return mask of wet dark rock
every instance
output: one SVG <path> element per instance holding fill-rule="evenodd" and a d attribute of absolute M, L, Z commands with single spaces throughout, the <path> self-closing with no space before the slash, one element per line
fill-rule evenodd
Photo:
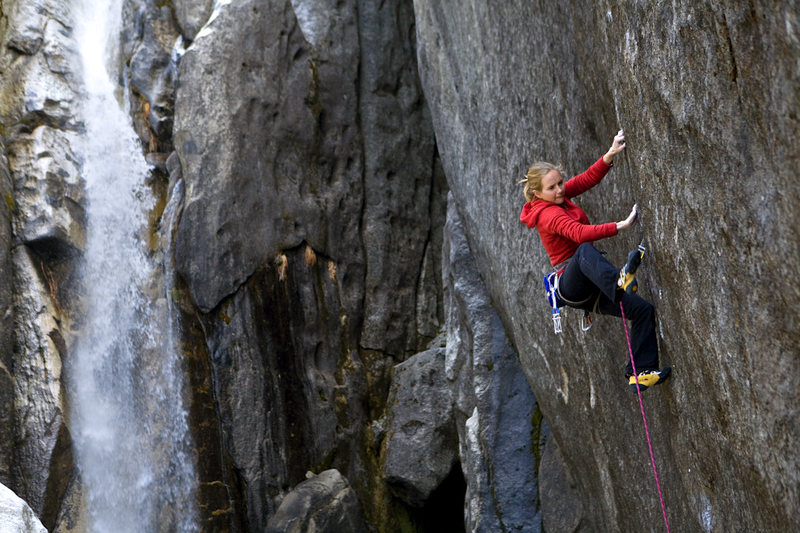
<path fill-rule="evenodd" d="M 266 533 L 297 533 L 309 531 L 320 533 L 338 533 L 342 532 L 367 533 L 368 529 L 356 494 L 347 481 L 336 469 L 324 471 L 317 475 L 309 474 L 310 478 L 296 486 L 282 501 L 275 514 L 269 521 L 265 530 Z"/>
<path fill-rule="evenodd" d="M 148 152 L 159 152 L 172 150 L 171 138 L 173 122 L 179 41 L 180 34 L 170 7 L 139 0 L 125 0 L 123 10 L 123 17 L 130 22 L 124 25 L 121 38 L 123 60 L 120 66 L 121 74 L 127 81 L 126 85 L 132 93 L 132 105 L 134 109 L 134 125 Z"/>

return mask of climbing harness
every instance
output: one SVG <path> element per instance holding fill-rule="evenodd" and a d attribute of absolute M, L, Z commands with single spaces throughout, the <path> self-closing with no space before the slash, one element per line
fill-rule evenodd
<path fill-rule="evenodd" d="M 592 313 L 596 313 L 601 296 L 600 290 L 596 295 L 591 295 L 580 301 L 572 301 L 564 297 L 560 292 L 559 281 L 561 276 L 569 264 L 571 258 L 555 266 L 554 270 L 544 275 L 543 279 L 547 298 L 552 311 L 554 330 L 556 334 L 562 333 L 562 310 L 565 305 L 578 308 L 595 298 L 591 311 L 585 308 L 581 323 L 581 329 L 584 333 L 589 331 L 592 326 Z M 628 292 L 636 292 L 638 288 L 637 280 L 634 275 L 640 264 L 646 250 L 642 242 L 628 254 L 627 260 L 620 272 L 620 280 L 617 285 Z"/>
<path fill-rule="evenodd" d="M 559 286 L 560 275 L 565 270 L 569 260 L 567 261 L 556 266 L 556 270 L 544 275 L 544 284 L 548 302 L 552 309 L 552 314 L 554 325 L 554 330 L 556 334 L 562 333 L 561 319 L 562 315 L 561 310 L 566 304 L 575 307 L 579 307 L 590 301 L 593 296 L 593 294 L 581 301 L 572 301 L 562 296 Z M 598 292 L 591 310 L 593 311 L 585 310 L 581 322 L 581 328 L 583 332 L 587 332 L 592 326 L 591 312 L 596 312 L 600 299 L 601 294 Z"/>

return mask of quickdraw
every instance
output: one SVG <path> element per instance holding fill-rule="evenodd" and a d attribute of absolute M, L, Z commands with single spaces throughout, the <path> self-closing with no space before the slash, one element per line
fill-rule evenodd
<path fill-rule="evenodd" d="M 583 305 L 589 301 L 592 297 L 592 295 L 579 302 L 574 302 L 564 298 L 559 289 L 559 280 L 560 276 L 559 272 L 563 272 L 564 268 L 560 270 L 555 270 L 545 275 L 543 279 L 548 302 L 552 310 L 552 315 L 555 333 L 558 334 L 562 333 L 562 309 L 566 304 L 576 307 Z M 581 320 L 581 330 L 585 332 L 589 331 L 592 326 L 591 312 L 596 312 L 600 297 L 599 292 L 594 303 L 592 311 L 586 310 Z"/>
<path fill-rule="evenodd" d="M 552 315 L 555 333 L 558 334 L 562 333 L 561 317 L 560 308 L 564 305 L 559 305 L 560 301 L 557 290 L 558 276 L 558 271 L 554 271 L 545 275 L 543 279 L 548 300 L 548 301 L 552 308 Z"/>

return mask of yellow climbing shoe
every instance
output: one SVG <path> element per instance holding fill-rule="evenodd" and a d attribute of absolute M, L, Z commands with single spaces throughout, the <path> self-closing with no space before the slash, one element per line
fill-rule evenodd
<path fill-rule="evenodd" d="M 617 284 L 619 288 L 629 293 L 633 293 L 637 291 L 638 287 L 637 281 L 634 275 L 644 257 L 645 249 L 642 242 L 637 248 L 631 251 L 628 255 L 626 263 L 620 271 L 619 279 Z"/>
<path fill-rule="evenodd" d="M 619 288 L 629 293 L 635 293 L 638 289 L 638 284 L 636 278 L 633 274 L 629 273 L 625 273 L 624 270 L 620 272 L 620 276 L 617 284 Z"/>
<path fill-rule="evenodd" d="M 660 370 L 649 370 L 638 373 L 638 390 L 643 391 L 655 385 L 663 383 L 671 375 L 671 367 L 665 367 Z M 629 383 L 630 387 L 633 392 L 637 392 L 637 376 L 629 376 Z"/>

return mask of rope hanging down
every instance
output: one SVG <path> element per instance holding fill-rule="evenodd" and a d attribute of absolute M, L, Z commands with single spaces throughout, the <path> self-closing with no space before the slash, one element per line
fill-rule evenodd
<path fill-rule="evenodd" d="M 668 521 L 658 475 L 646 417 L 642 399 L 641 391 L 639 387 L 638 374 L 635 365 L 632 350 L 631 343 L 622 302 L 620 302 L 620 308 L 624 327 L 630 356 L 632 368 L 636 381 L 636 386 L 640 407 L 645 429 L 652 467 L 657 488 L 662 512 L 667 532 L 670 533 L 670 529 Z"/>

